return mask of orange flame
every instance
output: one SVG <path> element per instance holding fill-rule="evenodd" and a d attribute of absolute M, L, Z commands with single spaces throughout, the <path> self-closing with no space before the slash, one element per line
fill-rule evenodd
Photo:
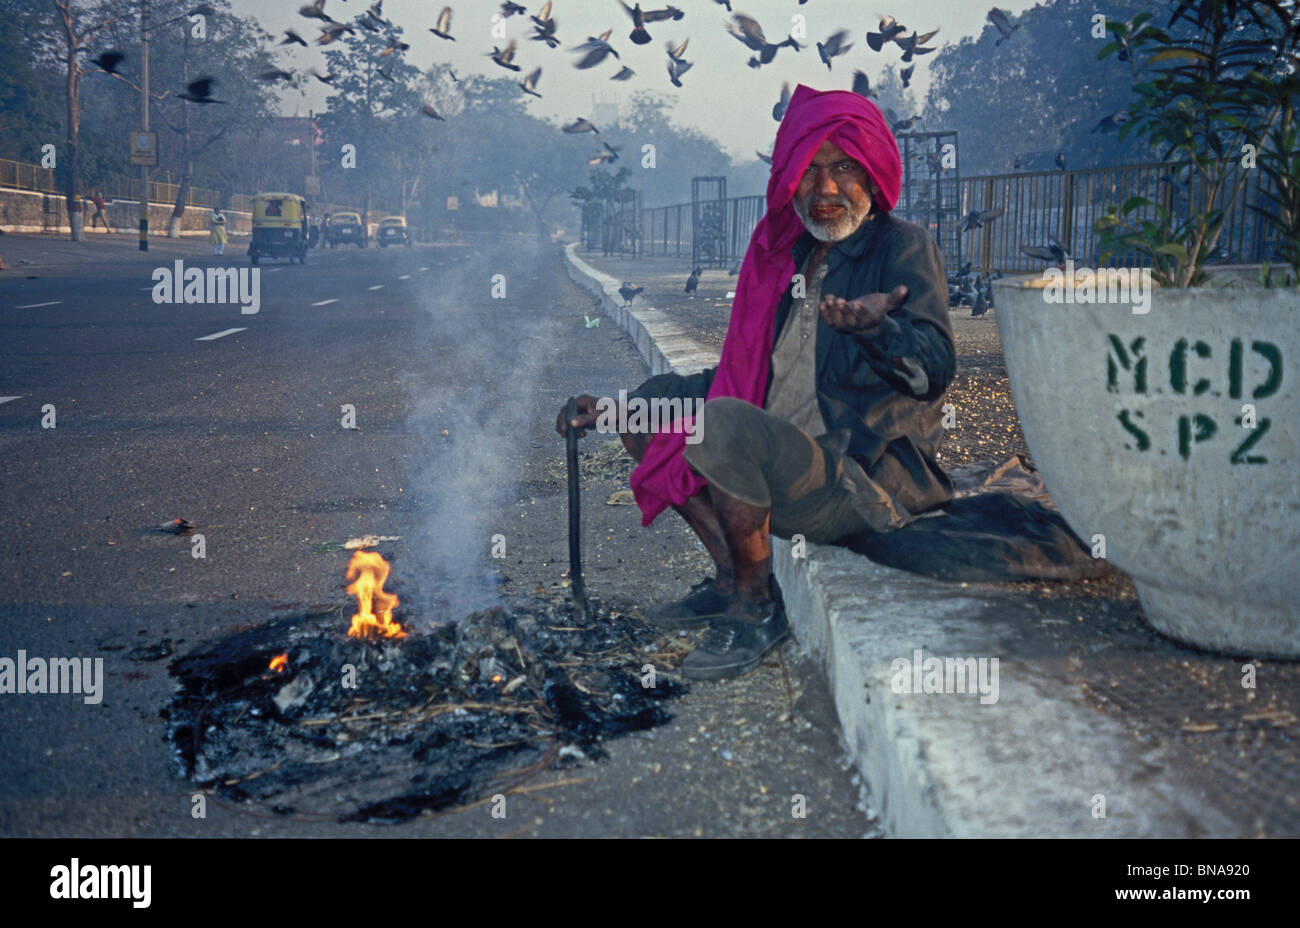
<path fill-rule="evenodd" d="M 352 618 L 348 636 L 363 638 L 372 637 L 398 638 L 406 636 L 406 632 L 392 618 L 393 609 L 400 604 L 397 595 L 385 592 L 383 588 L 390 571 L 390 565 L 381 555 L 374 551 L 356 550 L 347 568 L 346 579 L 355 581 L 346 588 L 347 593 L 356 595 L 358 602 L 358 611 Z"/>
<path fill-rule="evenodd" d="M 283 672 L 288 663 L 288 656 L 286 652 L 273 657 L 269 665 L 269 669 L 273 670 L 279 673 Z"/>

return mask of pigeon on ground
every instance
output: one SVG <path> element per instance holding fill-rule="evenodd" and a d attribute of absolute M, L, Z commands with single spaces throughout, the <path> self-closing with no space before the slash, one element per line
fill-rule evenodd
<path fill-rule="evenodd" d="M 395 38 L 390 38 L 386 47 L 378 52 L 378 56 L 387 56 L 392 54 L 397 51 L 405 51 L 410 48 L 409 44 L 401 41 Z"/>
<path fill-rule="evenodd" d="M 435 27 L 431 28 L 429 31 L 441 38 L 448 40 L 455 41 L 454 37 L 451 34 L 452 11 L 451 7 L 447 6 L 442 9 L 438 17 Z"/>
<path fill-rule="evenodd" d="M 624 306 L 630 306 L 635 297 L 643 291 L 645 287 L 637 287 L 630 283 L 625 281 L 619 289 L 619 293 L 624 300 Z"/>
<path fill-rule="evenodd" d="M 697 290 L 702 269 L 697 267 L 693 269 L 686 282 L 684 292 L 693 296 Z"/>
<path fill-rule="evenodd" d="M 178 535 L 191 535 L 197 526 L 186 519 L 178 518 L 161 524 L 158 528 L 162 531 Z"/>
<path fill-rule="evenodd" d="M 1012 26 L 1009 19 L 1005 13 L 997 8 L 992 8 L 987 15 L 988 21 L 997 29 L 1001 36 L 995 43 L 995 47 L 999 46 L 1011 36 L 1016 31 L 1021 28 L 1020 23 Z"/>
<path fill-rule="evenodd" d="M 1055 163 L 1058 168 L 1063 171 L 1066 170 L 1066 161 L 1063 153 L 1058 153 L 1055 159 Z"/>

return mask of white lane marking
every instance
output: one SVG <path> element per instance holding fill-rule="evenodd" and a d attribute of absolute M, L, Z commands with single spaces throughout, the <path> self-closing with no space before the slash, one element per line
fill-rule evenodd
<path fill-rule="evenodd" d="M 338 299 L 332 298 L 310 304 L 315 307 L 323 306 L 338 302 Z"/>
<path fill-rule="evenodd" d="M 233 334 L 247 330 L 246 327 L 241 328 L 232 328 L 194 339 L 197 341 L 209 341 L 221 338 Z"/>
<path fill-rule="evenodd" d="M 24 398 L 25 397 L 19 396 L 4 396 L 0 398 L 0 404 Z"/>
<path fill-rule="evenodd" d="M 384 285 L 376 285 L 366 288 L 370 291 L 374 291 L 379 289 L 383 289 Z"/>
<path fill-rule="evenodd" d="M 400 275 L 398 279 L 400 280 L 404 280 L 409 279 L 411 275 L 407 274 L 403 274 L 405 275 Z"/>
<path fill-rule="evenodd" d="M 731 299 L 729 298 L 734 298 L 736 296 L 736 292 L 734 291 L 730 291 L 726 293 L 726 298 Z"/>
<path fill-rule="evenodd" d="M 24 309 L 39 308 L 61 304 L 64 301 L 51 301 L 47 302 L 43 302 L 34 304 L 29 304 L 13 307 L 16 309 Z"/>
<path fill-rule="evenodd" d="M 266 273 L 270 273 L 277 272 L 283 268 L 277 267 L 273 267 L 271 268 L 263 268 L 262 270 Z"/>

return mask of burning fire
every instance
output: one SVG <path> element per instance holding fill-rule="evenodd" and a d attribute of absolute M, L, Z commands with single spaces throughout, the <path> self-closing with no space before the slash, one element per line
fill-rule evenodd
<path fill-rule="evenodd" d="M 287 665 L 288 661 L 288 654 L 285 652 L 273 657 L 269 665 L 269 669 L 279 673 L 283 672 Z"/>
<path fill-rule="evenodd" d="M 356 595 L 358 602 L 358 611 L 352 618 L 348 636 L 361 638 L 374 637 L 398 638 L 406 636 L 406 632 L 392 618 L 393 609 L 399 604 L 398 596 L 385 592 L 383 588 L 390 571 L 390 564 L 376 551 L 356 550 L 347 568 L 346 578 L 353 581 L 345 591 Z"/>

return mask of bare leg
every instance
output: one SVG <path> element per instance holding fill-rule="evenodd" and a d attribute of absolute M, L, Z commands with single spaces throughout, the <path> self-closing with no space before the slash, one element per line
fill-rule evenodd
<path fill-rule="evenodd" d="M 721 592 L 730 593 L 735 588 L 733 560 L 723 529 L 706 488 L 688 499 L 685 504 L 673 507 L 683 518 L 699 538 L 715 562 L 717 573 L 717 586 Z M 640 462 L 649 443 L 649 436 L 637 434 L 622 434 L 621 437 L 625 447 L 634 460 Z"/>
<path fill-rule="evenodd" d="M 761 611 L 755 608 L 768 600 L 770 594 L 769 579 L 771 572 L 770 509 L 754 506 L 727 495 L 711 484 L 708 489 L 713 509 L 721 525 L 725 541 L 732 557 L 737 601 L 732 611 L 741 617 L 761 619 Z"/>

